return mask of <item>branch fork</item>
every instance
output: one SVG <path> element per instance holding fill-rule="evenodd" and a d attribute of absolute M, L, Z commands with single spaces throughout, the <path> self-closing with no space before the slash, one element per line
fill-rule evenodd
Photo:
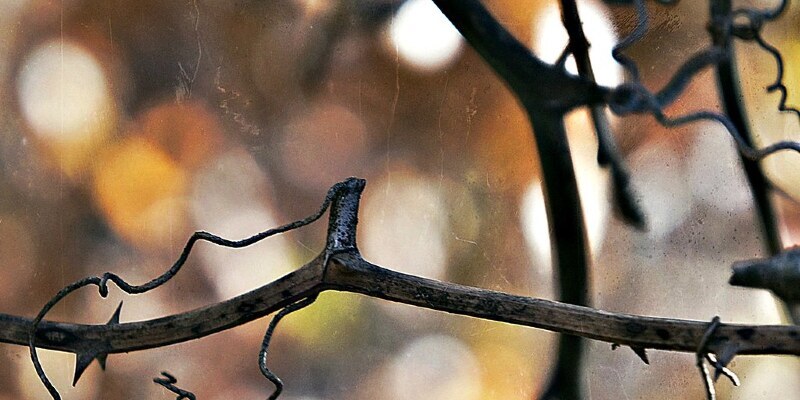
<path fill-rule="evenodd" d="M 75 353 L 84 369 L 93 358 L 102 359 L 105 355 L 159 347 L 196 339 L 241 325 L 316 296 L 326 290 L 349 292 L 456 314 L 538 328 L 628 346 L 640 352 L 649 349 L 718 354 L 723 368 L 733 355 L 772 354 L 800 355 L 800 326 L 717 324 L 710 335 L 708 322 L 651 317 L 608 312 L 549 300 L 520 296 L 433 280 L 396 272 L 370 263 L 362 258 L 356 245 L 356 230 L 359 201 L 365 186 L 365 180 L 351 178 L 334 186 L 325 200 L 331 207 L 326 248 L 305 266 L 267 285 L 220 303 L 179 314 L 138 322 L 118 323 L 118 312 L 107 325 L 88 325 L 38 320 L 0 314 L 0 342 L 64 351 Z"/>

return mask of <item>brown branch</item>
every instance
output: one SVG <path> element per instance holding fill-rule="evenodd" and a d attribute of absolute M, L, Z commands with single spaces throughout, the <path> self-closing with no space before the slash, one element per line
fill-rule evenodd
<path fill-rule="evenodd" d="M 450 313 L 538 328 L 634 347 L 695 353 L 708 326 L 708 322 L 641 316 L 609 312 L 542 299 L 519 296 L 422 278 L 389 270 L 367 262 L 353 249 L 331 256 L 327 269 L 322 266 L 323 256 L 318 257 L 300 269 L 278 280 L 253 291 L 212 306 L 157 319 L 114 325 L 89 325 L 42 321 L 37 336 L 37 347 L 77 353 L 99 345 L 106 353 L 120 353 L 159 347 L 195 339 L 237 326 L 264 316 L 300 299 L 312 296 L 326 290 L 351 292 Z M 706 347 L 708 352 L 718 353 L 727 345 L 737 345 L 739 354 L 779 354 L 800 355 L 800 326 L 721 324 Z M 0 342 L 27 346 L 29 329 L 32 319 L 0 314 Z"/>

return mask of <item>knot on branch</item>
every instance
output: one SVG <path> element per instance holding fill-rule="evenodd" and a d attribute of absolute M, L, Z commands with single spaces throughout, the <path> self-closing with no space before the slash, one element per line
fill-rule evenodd
<path fill-rule="evenodd" d="M 641 84 L 635 83 L 627 83 L 619 86 L 611 91 L 608 100 L 609 107 L 615 114 L 620 115 L 645 112 L 654 108 L 659 108 L 654 103 L 652 94 L 647 91 Z"/>
<path fill-rule="evenodd" d="M 756 40 L 759 36 L 764 24 L 767 19 L 767 15 L 763 12 L 757 10 L 747 9 L 739 10 L 733 14 L 734 20 L 729 24 L 731 31 L 730 33 L 737 38 L 748 41 L 751 40 Z"/>

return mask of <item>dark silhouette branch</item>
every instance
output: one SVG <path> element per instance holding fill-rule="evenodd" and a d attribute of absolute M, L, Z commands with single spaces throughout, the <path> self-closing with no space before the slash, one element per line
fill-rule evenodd
<path fill-rule="evenodd" d="M 445 312 L 559 332 L 627 346 L 695 353 L 708 326 L 708 321 L 683 320 L 615 313 L 543 299 L 533 298 L 432 280 L 388 270 L 363 260 L 355 249 L 331 256 L 327 269 L 322 266 L 323 257 L 318 257 L 298 270 L 255 290 L 215 305 L 175 315 L 149 320 L 108 326 L 42 321 L 37 334 L 37 347 L 75 353 L 98 345 L 110 354 L 155 348 L 199 338 L 238 326 L 267 315 L 301 299 L 329 290 L 358 293 L 373 297 Z M 800 355 L 800 326 L 721 324 L 705 350 L 716 353 L 729 343 L 739 346 L 738 354 L 762 355 L 773 354 Z M 33 319 L 0 314 L 0 342 L 27 346 L 27 333 Z"/>
<path fill-rule="evenodd" d="M 100 325 L 73 324 L 40 320 L 42 313 L 35 319 L 0 314 L 0 342 L 29 346 L 33 343 L 32 359 L 45 385 L 49 383 L 35 356 L 35 348 L 45 348 L 75 353 L 80 361 L 82 355 L 92 358 L 111 354 L 159 347 L 195 339 L 238 326 L 283 308 L 281 316 L 312 303 L 320 292 L 328 290 L 351 292 L 440 311 L 543 329 L 628 346 L 641 353 L 646 349 L 654 349 L 718 354 L 720 362 L 714 368 L 721 370 L 736 354 L 785 354 L 800 355 L 800 326 L 717 325 L 711 334 L 705 322 L 640 316 L 606 312 L 582 306 L 520 296 L 437 281 L 392 271 L 364 261 L 356 246 L 356 227 L 360 196 L 366 181 L 352 178 L 334 186 L 333 196 L 325 197 L 331 208 L 326 246 L 320 255 L 300 269 L 258 289 L 218 304 L 180 314 L 141 322 L 119 323 L 117 312 L 108 324 Z M 266 348 L 278 318 L 270 326 L 262 345 L 259 366 L 266 371 Z M 52 305 L 65 296 L 61 290 L 47 305 Z M 97 277 L 90 277 L 68 286 L 74 287 Z M 56 389 L 48 385 L 54 398 L 60 398 Z M 280 389 L 280 380 L 271 379 L 276 385 Z"/>
<path fill-rule="evenodd" d="M 754 143 L 747 119 L 734 56 L 732 29 L 733 12 L 730 0 L 718 0 L 711 2 L 710 10 L 712 23 L 710 29 L 713 43 L 716 47 L 725 50 L 725 56 L 716 66 L 716 72 L 719 91 L 725 113 L 739 132 L 746 144 L 752 147 Z M 758 162 L 740 154 L 740 159 L 752 194 L 757 212 L 764 234 L 764 243 L 769 254 L 774 255 L 781 251 L 783 247 L 781 241 L 775 212 L 769 196 L 769 183 Z"/>
<path fill-rule="evenodd" d="M 478 0 L 433 0 L 440 9 L 479 54 L 506 83 L 524 108 L 531 123 L 542 169 L 543 189 L 549 226 L 554 268 L 558 275 L 559 299 L 569 304 L 588 305 L 588 269 L 589 257 L 582 209 L 570 150 L 564 125 L 564 114 L 576 106 L 601 104 L 608 91 L 598 86 L 592 76 L 575 77 L 567 73 L 560 64 L 550 65 L 543 62 L 508 32 Z M 583 351 L 583 340 L 574 336 L 560 336 L 559 341 L 557 366 L 545 398 L 553 396 L 557 392 L 566 399 L 581 398 L 580 374 Z M 579 26 L 581 40 L 571 41 L 569 50 L 574 54 L 580 52 L 574 46 L 588 46 Z M 565 19 L 565 25 L 572 36 L 574 23 Z"/>
<path fill-rule="evenodd" d="M 350 240 L 355 238 L 358 201 L 334 201 L 327 248 L 317 257 L 298 270 L 255 290 L 214 305 L 175 315 L 140 322 L 94 325 L 42 321 L 36 333 L 36 347 L 77 353 L 92 348 L 100 348 L 108 354 L 155 348 L 199 338 L 246 323 L 326 290 L 352 292 L 440 311 L 549 330 L 622 345 L 653 349 L 695 352 L 707 328 L 707 322 L 651 317 L 607 312 L 586 307 L 443 282 L 395 272 L 364 261 Z M 783 354 L 800 355 L 800 326 L 785 326 L 720 324 L 713 338 L 708 341 L 706 349 L 715 353 L 727 345 L 736 344 L 739 354 Z M 26 346 L 33 319 L 0 314 L 0 342 Z"/>
<path fill-rule="evenodd" d="M 706 67 L 716 65 L 723 88 L 723 100 L 738 100 L 735 67 L 732 61 L 731 36 L 754 40 L 777 59 L 780 77 L 768 90 L 782 90 L 781 110 L 785 110 L 786 91 L 782 84 L 782 59 L 776 49 L 760 38 L 760 21 L 776 18 L 786 6 L 785 0 L 777 9 L 762 14 L 745 12 L 753 27 L 734 27 L 728 0 L 712 1 L 714 46 L 687 60 L 661 92 L 650 92 L 641 82 L 637 65 L 622 52 L 645 34 L 648 23 L 644 0 L 635 0 L 639 21 L 635 30 L 616 47 L 613 54 L 634 80 L 611 90 L 596 84 L 588 57 L 588 46 L 574 0 L 562 0 L 562 17 L 570 37 L 569 47 L 559 63 L 551 66 L 541 61 L 499 24 L 478 0 L 434 0 L 441 10 L 519 99 L 533 125 L 543 173 L 544 190 L 562 302 L 525 297 L 431 280 L 389 270 L 362 260 L 355 239 L 358 205 L 365 181 L 352 178 L 333 187 L 319 211 L 310 217 L 236 242 L 205 232 L 194 233 L 176 262 L 162 275 L 141 285 L 131 285 L 114 273 L 83 279 L 60 290 L 33 320 L 0 313 L 0 342 L 29 346 L 36 371 L 54 398 L 59 398 L 38 360 L 36 348 L 47 348 L 75 353 L 78 359 L 75 380 L 94 358 L 103 362 L 108 354 L 147 349 L 192 340 L 237 326 L 280 310 L 264 337 L 258 363 L 262 371 L 277 387 L 271 398 L 278 397 L 283 384 L 266 366 L 267 347 L 278 320 L 293 310 L 311 304 L 319 293 L 327 290 L 351 292 L 440 311 L 562 332 L 555 386 L 561 391 L 557 397 L 580 398 L 580 385 L 576 377 L 580 369 L 583 337 L 631 347 L 646 362 L 646 348 L 696 353 L 709 396 L 713 396 L 713 384 L 703 359 L 715 367 L 715 375 L 731 376 L 725 365 L 737 354 L 800 354 L 800 327 L 721 324 L 716 317 L 710 327 L 707 322 L 659 318 L 605 312 L 588 307 L 587 247 L 582 213 L 564 123 L 564 113 L 578 106 L 590 106 L 601 148 L 599 160 L 612 166 L 616 185 L 627 185 L 628 179 L 611 137 L 602 107 L 606 103 L 618 114 L 651 113 L 662 125 L 673 126 L 710 119 L 723 124 L 737 142 L 742 156 L 754 161 L 779 150 L 800 151 L 800 143 L 784 142 L 754 150 L 743 113 L 737 118 L 729 110 L 742 105 L 731 103 L 727 115 L 702 111 L 671 118 L 663 113 L 665 107 L 678 99 L 693 77 Z M 86 286 L 97 286 L 102 297 L 107 296 L 109 280 L 128 294 L 140 294 L 167 283 L 181 269 L 197 240 L 235 248 L 247 246 L 270 236 L 306 225 L 320 218 L 329 204 L 331 208 L 327 245 L 321 254 L 302 268 L 256 290 L 215 305 L 167 317 L 131 323 L 119 323 L 119 310 L 106 325 L 81 325 L 43 320 L 50 309 L 72 292 Z M 575 78 L 564 71 L 563 62 L 569 53 L 575 57 L 581 75 Z M 165 379 L 154 380 L 183 398 L 189 394 L 174 386 L 175 378 L 164 372 Z M 628 217 L 631 222 L 643 221 L 631 204 Z M 631 203 L 629 191 L 621 193 Z"/>
<path fill-rule="evenodd" d="M 567 74 L 559 67 L 545 63 L 532 54 L 530 50 L 507 31 L 478 0 L 432 0 L 453 24 L 474 49 L 509 86 L 522 102 L 534 104 L 539 109 L 556 109 L 565 112 L 575 107 L 603 103 L 608 93 L 608 89 L 586 80 Z"/>

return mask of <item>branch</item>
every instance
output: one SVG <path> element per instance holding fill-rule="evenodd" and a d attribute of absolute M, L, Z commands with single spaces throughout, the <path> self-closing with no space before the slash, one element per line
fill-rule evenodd
<path fill-rule="evenodd" d="M 510 87 L 514 93 L 521 97 L 522 103 L 535 103 L 538 109 L 558 109 L 563 112 L 578 106 L 604 103 L 608 89 L 586 80 L 571 75 L 559 67 L 547 64 L 532 54 L 530 50 L 509 33 L 478 0 L 432 0 L 477 52 Z"/>
<path fill-rule="evenodd" d="M 744 97 L 740 89 L 740 82 L 734 57 L 731 26 L 733 19 L 731 0 L 716 0 L 711 2 L 710 12 L 711 16 L 710 32 L 714 45 L 725 50 L 724 57 L 716 66 L 717 81 L 721 99 L 726 114 L 739 132 L 746 144 L 750 146 L 754 145 L 753 138 L 743 102 Z M 769 186 L 768 180 L 761 169 L 758 161 L 749 159 L 740 153 L 740 158 L 752 193 L 758 218 L 763 229 L 765 246 L 770 255 L 777 255 L 783 248 L 777 223 L 776 213 L 770 199 Z M 784 9 L 783 5 L 776 11 Z"/>
<path fill-rule="evenodd" d="M 542 299 L 520 296 L 423 278 L 392 271 L 363 260 L 356 249 L 332 255 L 326 269 L 322 264 L 323 256 L 316 258 L 302 268 L 258 289 L 215 305 L 157 319 L 114 325 L 89 325 L 42 321 L 37 336 L 37 347 L 76 353 L 99 345 L 109 353 L 121 353 L 160 347 L 195 339 L 238 326 L 269 314 L 299 300 L 329 290 L 364 294 L 368 296 L 455 314 L 543 329 L 633 347 L 695 353 L 708 326 L 708 322 L 643 316 L 609 312 Z M 721 324 L 705 348 L 716 354 L 729 344 L 738 346 L 738 354 L 763 355 L 771 354 L 800 355 L 800 326 Z M 28 346 L 28 328 L 33 319 L 0 314 L 0 342 Z"/>

